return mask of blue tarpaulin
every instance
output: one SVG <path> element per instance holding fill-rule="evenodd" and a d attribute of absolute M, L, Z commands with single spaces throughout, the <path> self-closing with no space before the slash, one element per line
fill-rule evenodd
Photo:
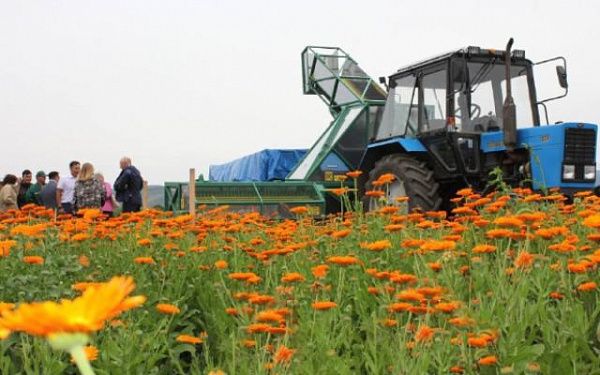
<path fill-rule="evenodd" d="M 283 180 L 298 163 L 308 150 L 298 149 L 287 150 L 277 149 L 266 149 L 259 152 L 245 156 L 225 164 L 209 166 L 209 179 L 212 181 L 229 182 L 234 181 L 260 181 Z"/>

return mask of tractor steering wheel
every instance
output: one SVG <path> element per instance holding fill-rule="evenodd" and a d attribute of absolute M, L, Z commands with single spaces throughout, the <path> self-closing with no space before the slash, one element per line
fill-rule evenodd
<path fill-rule="evenodd" d="M 481 108 L 478 104 L 472 103 L 471 104 L 471 118 L 475 118 L 480 117 L 481 113 Z M 463 119 L 462 114 L 458 114 L 461 112 L 461 108 L 460 107 L 456 109 L 455 114 L 454 116 L 457 118 L 462 120 Z"/>

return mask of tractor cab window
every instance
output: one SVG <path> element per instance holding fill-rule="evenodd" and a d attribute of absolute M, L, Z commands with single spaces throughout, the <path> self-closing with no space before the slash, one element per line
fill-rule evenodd
<path fill-rule="evenodd" d="M 461 87 L 454 92 L 454 113 L 458 129 L 465 132 L 480 132 L 499 131 L 503 129 L 503 106 L 506 93 L 505 66 L 502 60 L 494 58 L 486 62 L 468 62 L 467 65 L 469 82 L 454 82 L 455 89 Z M 530 126 L 534 123 L 527 79 L 527 69 L 522 66 L 512 65 L 511 70 L 512 95 L 517 109 L 517 127 Z M 466 78 L 466 75 L 458 74 L 457 77 Z"/>
<path fill-rule="evenodd" d="M 421 132 L 425 132 L 445 128 L 446 124 L 446 93 L 447 81 L 445 65 L 444 69 L 423 75 L 421 85 L 423 92 L 423 104 L 421 107 Z"/>
<path fill-rule="evenodd" d="M 417 81 L 415 75 L 411 75 L 399 78 L 394 81 L 390 82 L 390 88 L 381 122 L 376 135 L 376 139 L 384 139 L 396 136 L 413 135 L 417 133 L 418 125 L 418 108 Z"/>

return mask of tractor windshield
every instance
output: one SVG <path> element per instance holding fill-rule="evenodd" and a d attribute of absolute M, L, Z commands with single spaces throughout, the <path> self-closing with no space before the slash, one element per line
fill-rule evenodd
<path fill-rule="evenodd" d="M 468 82 L 465 82 L 467 74 L 455 71 L 458 64 L 453 65 L 455 69 L 454 76 L 454 115 L 457 129 L 466 132 L 482 132 L 503 130 L 503 105 L 506 94 L 505 65 L 501 59 L 495 57 L 486 62 L 466 62 L 468 72 Z M 530 99 L 527 75 L 528 69 L 523 65 L 511 65 L 512 96 L 517 110 L 517 127 L 533 126 L 534 120 Z"/>

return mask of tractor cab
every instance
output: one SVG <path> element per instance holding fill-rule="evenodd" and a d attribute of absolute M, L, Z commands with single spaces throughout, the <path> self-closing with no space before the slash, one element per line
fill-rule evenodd
<path fill-rule="evenodd" d="M 481 133 L 491 131 L 503 131 L 503 105 L 506 95 L 505 51 L 487 50 L 476 47 L 469 47 L 415 64 L 399 70 L 388 79 L 389 91 L 382 120 L 376 135 L 376 141 L 398 136 L 411 137 L 430 132 L 449 131 L 472 133 Z M 539 125 L 539 115 L 536 104 L 531 62 L 525 58 L 524 51 L 515 50 L 512 54 L 510 70 L 513 97 L 517 108 L 517 126 L 526 127 Z"/>

